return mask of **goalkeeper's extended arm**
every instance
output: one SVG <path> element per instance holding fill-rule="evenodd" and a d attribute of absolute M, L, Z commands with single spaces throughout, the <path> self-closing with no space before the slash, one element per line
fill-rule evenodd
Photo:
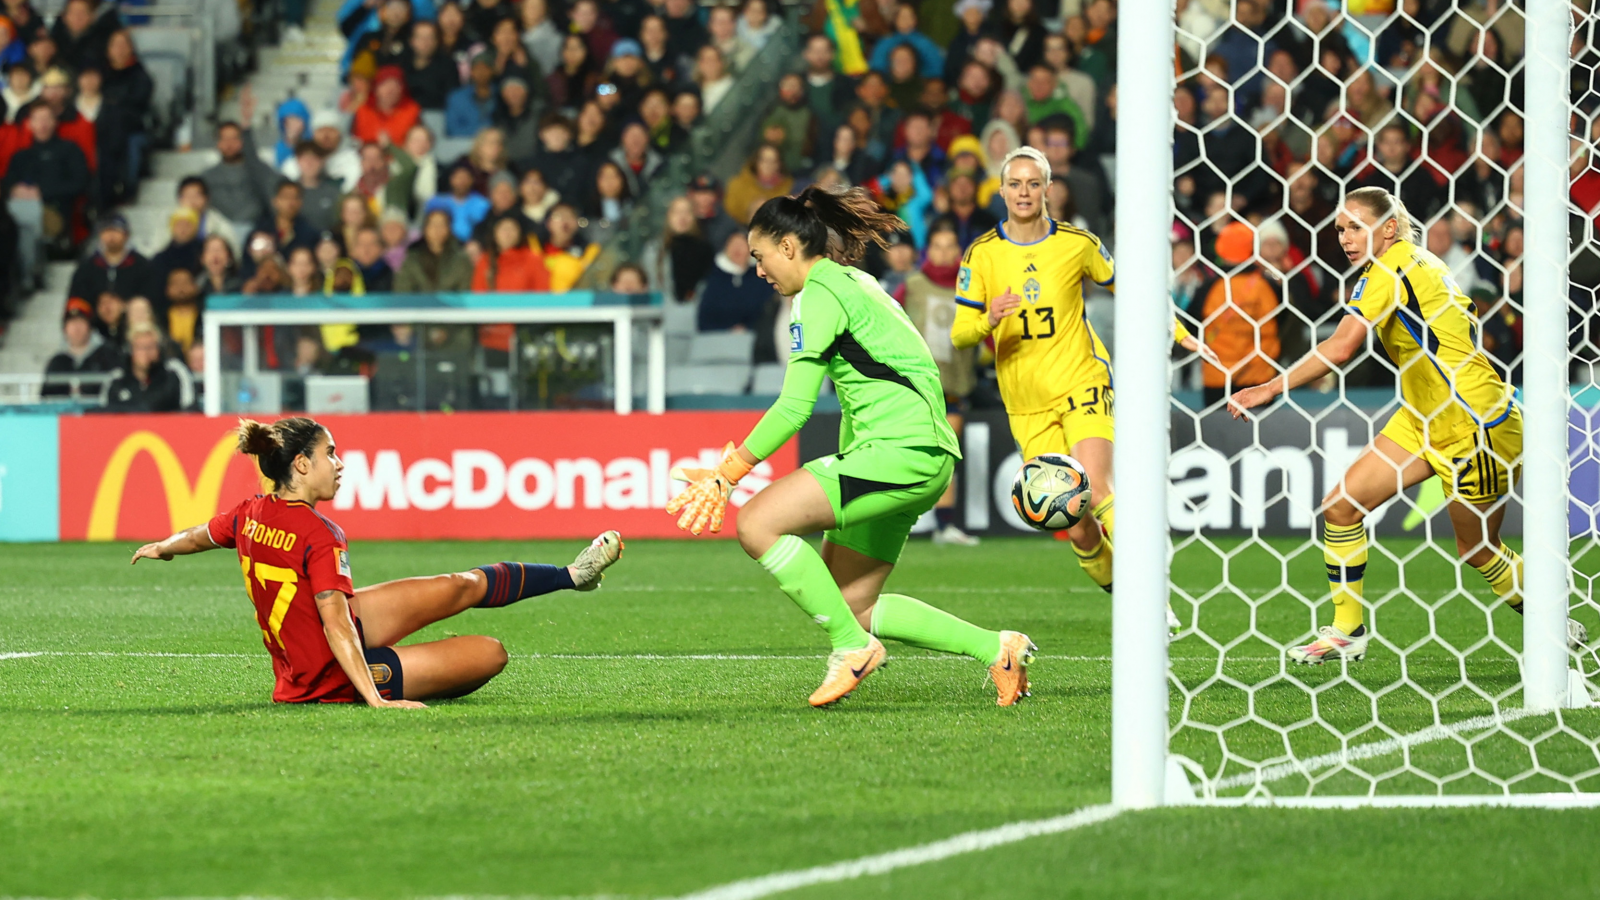
<path fill-rule="evenodd" d="M 777 450 L 801 429 L 813 411 L 826 371 L 826 364 L 816 358 L 796 358 L 789 363 L 780 397 L 737 449 L 730 443 L 717 469 L 677 469 L 671 474 L 674 478 L 691 482 L 690 486 L 671 501 L 665 509 L 670 514 L 680 513 L 678 528 L 699 534 L 708 526 L 712 532 L 720 531 L 727 502 L 736 484 L 762 460 Z"/>

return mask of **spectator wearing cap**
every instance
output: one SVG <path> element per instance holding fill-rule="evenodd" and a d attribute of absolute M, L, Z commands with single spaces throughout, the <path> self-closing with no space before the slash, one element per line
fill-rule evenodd
<path fill-rule="evenodd" d="M 498 98 L 494 83 L 494 55 L 484 50 L 472 56 L 469 82 L 450 92 L 446 101 L 446 135 L 453 138 L 472 137 L 484 128 L 492 124 L 495 108 Z"/>
<path fill-rule="evenodd" d="M 470 164 L 461 159 L 450 168 L 447 178 L 447 192 L 438 194 L 428 202 L 426 210 L 440 209 L 450 214 L 453 234 L 463 243 L 471 240 L 475 228 L 488 214 L 490 207 L 489 201 L 481 194 L 474 191 L 474 176 Z"/>
<path fill-rule="evenodd" d="M 45 396 L 66 395 L 72 393 L 72 384 L 59 376 L 108 373 L 117 368 L 120 355 L 93 326 L 94 314 L 88 300 L 78 297 L 68 299 L 63 319 L 62 330 L 63 342 L 61 350 L 48 360 L 44 373 L 47 380 L 41 392 Z"/>
<path fill-rule="evenodd" d="M 273 194 L 280 177 L 277 171 L 263 162 L 255 153 L 248 136 L 237 122 L 227 121 L 218 126 L 216 147 L 221 157 L 220 162 L 200 174 L 208 189 L 211 204 L 232 222 L 255 222 L 264 218 L 270 209 Z"/>
<path fill-rule="evenodd" d="M 150 261 L 131 247 L 129 226 L 123 215 L 112 213 L 102 218 L 96 229 L 98 241 L 95 252 L 76 267 L 67 294 L 72 297 L 95 298 L 107 290 L 126 297 L 159 295 L 159 289 L 155 281 L 156 273 Z"/>
<path fill-rule="evenodd" d="M 75 144 L 81 149 L 91 173 L 96 171 L 98 145 L 94 123 L 81 115 L 73 103 L 73 78 L 64 68 L 53 67 L 45 71 L 41 79 L 42 90 L 34 105 L 47 105 L 56 116 L 56 132 L 58 136 Z"/>
<path fill-rule="evenodd" d="M 896 6 L 893 21 L 894 31 L 878 41 L 874 47 L 870 63 L 871 68 L 880 72 L 889 72 L 890 57 L 894 49 L 900 46 L 909 46 L 916 54 L 919 74 L 926 78 L 940 77 L 944 71 L 945 53 L 932 39 L 918 30 L 919 22 L 917 11 L 914 5 L 908 2 L 901 2 Z"/>
<path fill-rule="evenodd" d="M 377 71 L 372 97 L 356 111 L 351 136 L 364 143 L 395 144 L 404 143 L 407 132 L 420 121 L 421 107 L 407 95 L 404 74 L 398 66 L 384 66 Z"/>
<path fill-rule="evenodd" d="M 508 159 L 519 160 L 529 158 L 537 151 L 539 118 L 529 83 L 519 73 L 504 77 L 499 86 L 499 102 L 496 107 L 493 120 L 494 124 L 505 136 L 505 151 Z"/>
<path fill-rule="evenodd" d="M 744 232 L 736 231 L 726 237 L 701 288 L 697 309 L 697 330 L 701 332 L 735 331 L 740 332 L 757 330 L 769 304 L 775 301 L 774 289 L 757 274 Z"/>
<path fill-rule="evenodd" d="M 690 182 L 687 192 L 700 233 L 715 247 L 720 247 L 729 233 L 740 228 L 739 223 L 732 218 L 725 209 L 722 200 L 721 186 L 715 178 L 709 175 L 700 175 Z"/>
<path fill-rule="evenodd" d="M 200 271 L 203 241 L 199 234 L 199 217 L 193 210 L 180 205 L 169 217 L 169 243 L 152 258 L 153 280 L 157 283 L 164 283 L 167 273 L 180 268 L 195 272 Z"/>
<path fill-rule="evenodd" d="M 636 110 L 646 91 L 653 82 L 653 75 L 645 63 L 641 45 L 633 39 L 625 38 L 615 42 L 605 70 L 604 81 L 616 85 L 618 93 L 618 106 L 626 110 Z"/>
<path fill-rule="evenodd" d="M 994 6 L 992 0 L 958 0 L 953 11 L 959 23 L 959 29 L 946 50 L 945 63 L 942 75 L 947 82 L 953 84 L 959 81 L 963 69 L 970 58 L 979 38 L 992 33 L 986 26 L 986 20 Z"/>
<path fill-rule="evenodd" d="M 1234 222 L 1223 228 L 1216 241 L 1216 255 L 1230 274 L 1212 284 L 1204 294 L 1197 318 L 1201 319 L 1205 345 L 1216 352 L 1217 362 L 1202 361 L 1203 402 L 1208 407 L 1220 402 L 1234 391 L 1265 383 L 1277 375 L 1280 348 L 1277 318 L 1280 302 L 1277 286 L 1252 262 L 1255 252 L 1255 231 L 1246 223 Z"/>
<path fill-rule="evenodd" d="M 313 112 L 311 119 L 311 140 L 322 157 L 321 179 L 331 183 L 340 192 L 353 190 L 361 174 L 360 158 L 356 150 L 347 146 L 343 117 L 336 110 L 326 109 Z M 285 177 L 304 183 L 298 149 L 296 155 L 285 161 L 280 168 Z"/>
<path fill-rule="evenodd" d="M 664 159 L 651 147 L 649 131 L 642 121 L 634 119 L 624 125 L 619 144 L 606 158 L 616 164 L 625 180 L 628 194 L 634 198 L 642 197 L 650 182 L 664 165 Z"/>
<path fill-rule="evenodd" d="M 91 186 L 91 173 L 81 148 L 57 135 L 55 115 L 46 105 L 37 104 L 31 108 L 27 124 L 32 143 L 12 156 L 3 184 L 10 211 L 19 229 L 18 254 L 25 275 L 30 281 L 40 275 L 40 246 L 46 242 L 59 248 L 73 243 L 72 224 L 85 205 Z"/>
<path fill-rule="evenodd" d="M 103 404 L 108 411 L 145 413 L 178 411 L 183 408 L 183 378 L 164 363 L 161 331 L 152 323 L 142 323 L 130 328 L 128 338 L 129 349 L 125 361 L 112 372 L 102 394 Z"/>
<path fill-rule="evenodd" d="M 422 21 L 414 24 L 409 40 L 408 57 L 402 65 L 407 92 L 424 110 L 444 110 L 449 93 L 460 86 L 459 72 L 451 59 L 440 48 L 438 25 L 434 22 Z"/>

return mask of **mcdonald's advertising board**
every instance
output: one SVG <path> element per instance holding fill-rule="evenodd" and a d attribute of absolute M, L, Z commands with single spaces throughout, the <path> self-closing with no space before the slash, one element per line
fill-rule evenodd
<path fill-rule="evenodd" d="M 631 537 L 678 537 L 673 518 L 661 511 L 675 489 L 668 475 L 673 466 L 714 467 L 727 441 L 741 439 L 760 416 L 753 412 L 689 412 L 623 417 L 601 412 L 544 412 L 538 413 L 382 414 L 318 419 L 330 429 L 345 466 L 340 493 L 321 508 L 355 539 L 501 539 L 586 537 L 612 527 Z M 59 419 L 59 537 L 63 540 L 153 540 L 197 523 L 264 489 L 254 462 L 234 451 L 234 419 L 191 416 L 84 416 Z M 745 478 L 721 535 L 732 537 L 738 507 L 765 484 L 797 467 L 798 455 L 793 441 Z"/>

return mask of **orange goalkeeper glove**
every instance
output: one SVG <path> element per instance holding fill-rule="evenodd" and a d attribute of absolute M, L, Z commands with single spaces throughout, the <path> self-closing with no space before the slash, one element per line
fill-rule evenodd
<path fill-rule="evenodd" d="M 723 459 L 715 469 L 674 467 L 669 476 L 676 480 L 689 482 L 689 486 L 666 505 L 666 513 L 680 515 L 676 526 L 699 536 L 709 524 L 710 532 L 719 532 L 724 520 L 726 505 L 736 484 L 753 468 L 736 451 L 735 445 L 730 442 L 725 446 Z"/>

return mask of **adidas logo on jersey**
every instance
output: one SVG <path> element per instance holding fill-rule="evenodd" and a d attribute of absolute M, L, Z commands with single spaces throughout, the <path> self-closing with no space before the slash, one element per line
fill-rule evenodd
<path fill-rule="evenodd" d="M 1036 265 L 1032 263 L 1030 263 L 1025 270 L 1025 273 L 1034 273 L 1038 271 Z"/>

